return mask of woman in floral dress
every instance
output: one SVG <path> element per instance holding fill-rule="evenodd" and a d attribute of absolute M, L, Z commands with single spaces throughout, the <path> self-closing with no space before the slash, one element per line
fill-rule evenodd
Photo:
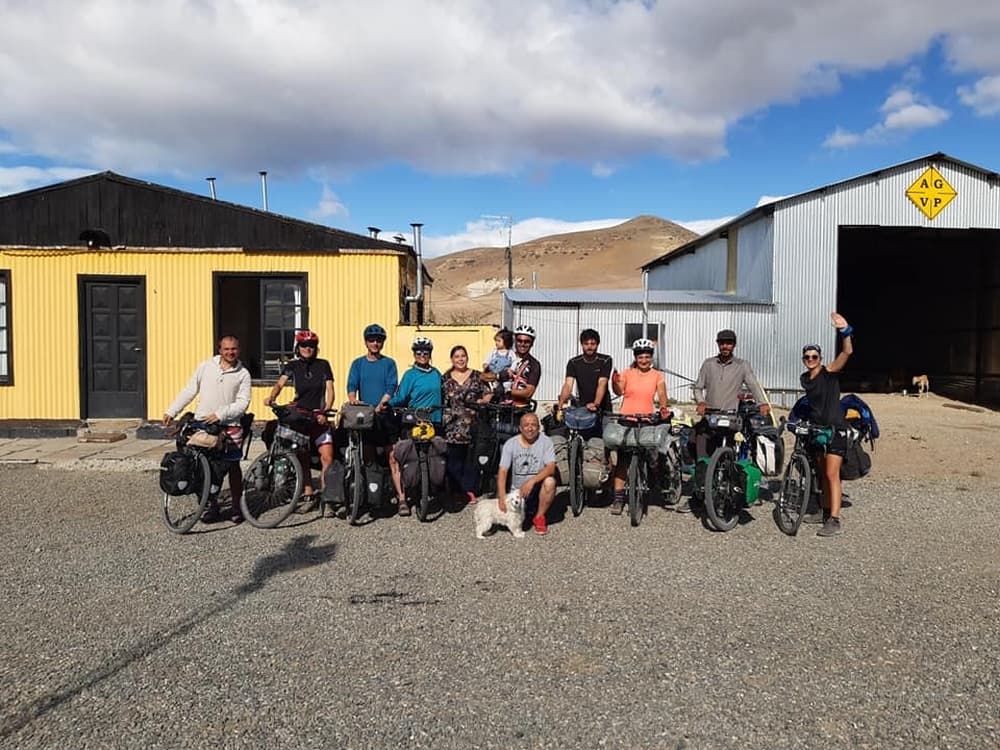
<path fill-rule="evenodd" d="M 468 368 L 468 353 L 464 346 L 456 345 L 450 350 L 451 366 L 442 376 L 442 391 L 444 402 L 444 420 L 445 438 L 448 445 L 447 462 L 447 473 L 453 491 L 471 504 L 476 503 L 475 489 L 477 482 L 477 468 L 469 458 L 469 452 L 472 441 L 472 431 L 476 418 L 475 404 L 489 401 L 491 394 L 479 371 Z"/>

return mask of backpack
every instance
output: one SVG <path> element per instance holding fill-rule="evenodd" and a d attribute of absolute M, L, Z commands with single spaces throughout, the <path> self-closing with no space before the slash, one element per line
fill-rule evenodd
<path fill-rule="evenodd" d="M 880 435 L 878 424 L 870 407 L 861 398 L 854 394 L 847 394 L 841 398 L 840 404 L 849 425 L 858 430 L 862 440 L 868 439 L 870 445 L 874 448 L 874 442 Z"/>
<path fill-rule="evenodd" d="M 201 486 L 201 477 L 197 476 L 197 464 L 193 456 L 183 451 L 174 451 L 165 454 L 160 464 L 159 483 L 161 490 L 170 496 L 178 496 L 200 492 Z"/>

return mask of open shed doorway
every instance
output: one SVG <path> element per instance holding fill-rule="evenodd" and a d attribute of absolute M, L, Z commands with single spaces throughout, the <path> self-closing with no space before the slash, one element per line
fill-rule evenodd
<path fill-rule="evenodd" d="M 964 230 L 893 227 L 840 227 L 838 241 L 837 307 L 857 329 L 856 351 L 842 379 L 843 387 L 863 391 L 898 392 L 912 389 L 912 377 L 926 373 L 933 392 L 956 399 L 1000 406 L 1000 230 Z"/>

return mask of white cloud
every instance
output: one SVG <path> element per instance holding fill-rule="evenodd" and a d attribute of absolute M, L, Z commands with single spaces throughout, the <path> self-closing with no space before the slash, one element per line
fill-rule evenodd
<path fill-rule="evenodd" d="M 974 110 L 977 115 L 984 116 L 990 116 L 1000 114 L 1000 74 L 979 79 L 973 86 L 962 86 L 957 90 L 962 103 Z"/>
<path fill-rule="evenodd" d="M 592 166 L 591 172 L 594 177 L 601 178 L 606 178 L 612 176 L 615 172 L 614 168 L 604 163 L 598 162 Z"/>
<path fill-rule="evenodd" d="M 165 0 L 155 3 L 122 3 L 118 0 L 36 0 L 31 3 L 4 3 L 0 40 L 0 89 L 4 92 L 3 129 L 13 144 L 55 163 L 76 163 L 131 173 L 233 174 L 257 171 L 262 160 L 291 176 L 318 167 L 341 173 L 401 161 L 423 171 L 452 174 L 504 174 L 561 161 L 607 166 L 649 153 L 694 162 L 725 155 L 727 130 L 733 123 L 768 106 L 836 91 L 841 76 L 903 64 L 940 39 L 953 68 L 1000 73 L 1000 28 L 992 2 L 954 0 L 943 15 L 939 0 L 883 0 L 874 14 L 869 0 L 732 2 L 528 0 L 403 1 L 365 4 L 344 0 L 320 3 L 297 0 Z M 895 115 L 904 128 L 942 116 L 923 102 L 924 109 Z"/>
<path fill-rule="evenodd" d="M 900 86 L 892 91 L 880 108 L 884 119 L 860 133 L 852 132 L 839 126 L 823 142 L 824 147 L 833 149 L 880 142 L 892 133 L 903 134 L 916 130 L 935 127 L 949 119 L 951 115 L 948 111 L 929 102 L 924 96 L 905 86 Z M 913 81 L 914 75 L 909 72 L 904 77 Z"/>
<path fill-rule="evenodd" d="M 13 167 L 0 167 L 0 195 L 22 192 L 33 188 L 73 179 L 94 173 L 94 170 L 69 167 L 52 167 L 17 166 Z"/>
<path fill-rule="evenodd" d="M 334 217 L 345 217 L 349 215 L 347 207 L 342 203 L 338 197 L 327 184 L 324 184 L 319 202 L 315 209 L 310 212 L 310 216 L 314 219 L 326 219 Z"/>

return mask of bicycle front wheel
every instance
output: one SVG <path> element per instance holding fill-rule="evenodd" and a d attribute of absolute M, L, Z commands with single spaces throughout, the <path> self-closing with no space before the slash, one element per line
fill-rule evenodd
<path fill-rule="evenodd" d="M 712 526 L 719 531 L 728 531 L 735 527 L 739 519 L 740 510 L 738 493 L 736 489 L 737 475 L 735 453 L 731 447 L 720 447 L 713 454 L 706 473 L 705 488 L 705 504 L 707 516 Z"/>
<path fill-rule="evenodd" d="M 425 456 L 421 456 L 420 465 L 420 498 L 415 508 L 417 517 L 419 521 L 424 522 L 428 520 L 431 502 L 431 496 L 428 465 Z"/>
<path fill-rule="evenodd" d="M 302 491 L 304 482 L 304 472 L 296 456 L 291 453 L 279 452 L 274 454 L 266 453 L 259 456 L 252 462 L 246 473 L 241 507 L 245 518 L 252 526 L 259 528 L 274 528 L 289 517 L 294 511 Z"/>
<path fill-rule="evenodd" d="M 350 524 L 356 524 L 360 516 L 366 489 L 361 457 L 362 453 L 361 446 L 359 445 L 354 447 L 346 468 L 345 481 L 345 489 L 349 504 L 348 511 L 348 519 Z"/>
<path fill-rule="evenodd" d="M 640 465 L 646 458 L 638 451 L 631 454 L 627 477 L 628 485 L 628 503 L 631 526 L 639 526 L 644 512 L 645 501 L 644 472 Z"/>
<path fill-rule="evenodd" d="M 582 440 L 576 437 L 569 444 L 569 469 L 570 477 L 568 478 L 571 509 L 574 517 L 578 517 L 583 511 L 587 494 L 583 484 L 583 471 Z"/>
<path fill-rule="evenodd" d="M 211 488 L 211 467 L 207 458 L 202 452 L 195 452 L 193 473 L 187 494 L 175 495 L 163 493 L 161 505 L 162 520 L 172 533 L 181 534 L 187 533 L 198 521 L 208 505 Z"/>
<path fill-rule="evenodd" d="M 806 456 L 801 453 L 793 453 L 784 473 L 780 494 L 775 510 L 775 520 L 780 530 L 784 533 L 791 536 L 796 535 L 807 508 L 812 486 L 812 471 Z"/>

